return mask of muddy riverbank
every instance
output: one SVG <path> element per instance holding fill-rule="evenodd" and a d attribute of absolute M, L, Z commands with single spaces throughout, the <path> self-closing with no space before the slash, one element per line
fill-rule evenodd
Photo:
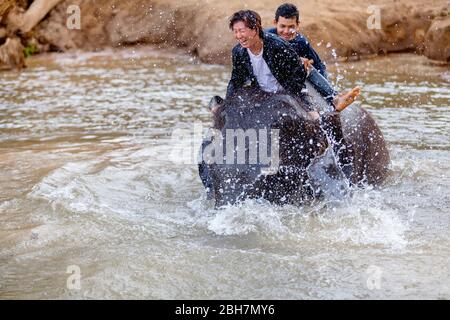
<path fill-rule="evenodd" d="M 89 51 L 102 50 L 109 47 L 132 46 L 138 44 L 153 44 L 159 47 L 181 48 L 186 52 L 197 55 L 202 62 L 230 64 L 230 51 L 235 42 L 228 28 L 227 18 L 235 11 L 246 8 L 254 9 L 262 15 L 264 26 L 271 27 L 275 9 L 281 3 L 265 0 L 254 0 L 244 1 L 232 0 L 221 3 L 209 0 L 158 0 L 116 1 L 104 0 L 95 1 L 87 0 L 63 0 L 31 31 L 22 36 L 23 46 L 35 45 L 40 52 L 57 51 L 67 51 L 78 49 Z M 301 30 L 311 41 L 321 56 L 328 61 L 336 57 L 355 60 L 368 56 L 396 52 L 413 52 L 432 59 L 447 62 L 450 58 L 450 6 L 447 0 L 431 0 L 425 4 L 419 0 L 374 0 L 369 4 L 363 0 L 346 1 L 342 0 L 308 0 L 296 2 L 301 12 Z M 68 29 L 67 22 L 72 15 L 68 13 L 68 6 L 80 6 L 80 29 Z M 8 35 L 7 28 L 0 25 L 0 44 L 5 41 Z M 374 16 L 379 12 L 379 20 Z"/>

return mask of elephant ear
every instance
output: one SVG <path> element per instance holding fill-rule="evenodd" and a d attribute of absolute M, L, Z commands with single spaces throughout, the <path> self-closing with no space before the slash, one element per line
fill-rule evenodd
<path fill-rule="evenodd" d="M 213 113 L 212 120 L 212 126 L 213 128 L 221 130 L 223 127 L 225 123 L 225 117 L 223 113 L 224 109 L 224 100 L 219 96 L 214 96 L 210 101 L 208 105 L 208 109 L 209 109 L 211 113 L 213 109 L 216 109 L 217 111 Z"/>

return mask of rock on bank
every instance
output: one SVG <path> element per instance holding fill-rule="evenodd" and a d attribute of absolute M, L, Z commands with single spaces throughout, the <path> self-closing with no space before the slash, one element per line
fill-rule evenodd
<path fill-rule="evenodd" d="M 265 26 L 271 26 L 275 9 L 283 2 L 268 0 L 251 0 L 247 1 L 229 0 L 223 3 L 211 0 L 137 0 L 133 1 L 105 0 L 62 0 L 33 30 L 21 36 L 25 46 L 30 42 L 36 43 L 40 51 L 66 51 L 71 49 L 98 50 L 105 48 L 139 44 L 153 44 L 163 47 L 181 47 L 198 56 L 202 61 L 225 64 L 230 63 L 230 51 L 235 42 L 231 33 L 228 29 L 228 18 L 235 11 L 246 8 L 255 10 L 261 14 Z M 332 48 L 337 57 L 357 59 L 366 55 L 394 52 L 415 52 L 436 60 L 450 62 L 450 5 L 448 0 L 430 0 L 425 3 L 420 0 L 372 0 L 369 5 L 366 0 L 302 0 L 304 1 L 291 1 L 300 8 L 302 31 L 311 41 L 321 56 L 326 60 L 332 59 Z M 66 9 L 71 5 L 79 5 L 81 14 L 81 30 L 69 30 L 66 25 L 69 14 Z M 368 28 L 368 21 L 373 18 L 379 8 L 380 28 Z M 6 27 L 0 25 L 0 45 L 6 41 L 6 32 L 1 33 Z"/>

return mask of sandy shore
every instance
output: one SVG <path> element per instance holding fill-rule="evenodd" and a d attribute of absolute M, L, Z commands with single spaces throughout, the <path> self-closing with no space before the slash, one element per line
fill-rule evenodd
<path fill-rule="evenodd" d="M 266 27 L 272 26 L 274 11 L 283 1 L 255 0 L 243 1 L 231 0 L 221 3 L 211 0 L 138 0 L 134 1 L 88 0 L 65 0 L 56 7 L 33 31 L 31 36 L 37 41 L 41 52 L 79 49 L 91 51 L 137 44 L 153 44 L 159 47 L 176 47 L 197 55 L 201 61 L 224 64 L 230 63 L 230 50 L 235 43 L 227 22 L 230 15 L 237 10 L 247 8 L 260 12 Z M 417 0 L 374 0 L 369 3 L 364 0 L 305 0 L 303 1 L 291 1 L 299 7 L 301 14 L 301 30 L 311 41 L 324 60 L 332 59 L 334 51 L 337 58 L 352 59 L 359 59 L 364 56 L 394 52 L 414 52 L 435 60 L 450 61 L 450 3 L 446 0 L 432 0 L 425 2 Z M 81 13 L 81 30 L 70 30 L 66 27 L 68 5 L 80 5 Z M 380 29 L 370 27 L 370 22 L 377 22 L 372 17 L 378 7 L 380 11 Z"/>

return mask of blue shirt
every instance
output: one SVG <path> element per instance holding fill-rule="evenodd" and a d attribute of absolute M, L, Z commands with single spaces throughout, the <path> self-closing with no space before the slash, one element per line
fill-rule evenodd
<path fill-rule="evenodd" d="M 300 57 L 306 58 L 314 60 L 313 66 L 317 69 L 320 74 L 326 78 L 327 78 L 326 66 L 321 60 L 317 53 L 312 47 L 310 43 L 306 37 L 297 32 L 296 37 L 292 40 L 289 41 L 290 44 L 299 56 Z M 277 34 L 276 28 L 270 28 L 265 31 L 273 34 Z"/>

